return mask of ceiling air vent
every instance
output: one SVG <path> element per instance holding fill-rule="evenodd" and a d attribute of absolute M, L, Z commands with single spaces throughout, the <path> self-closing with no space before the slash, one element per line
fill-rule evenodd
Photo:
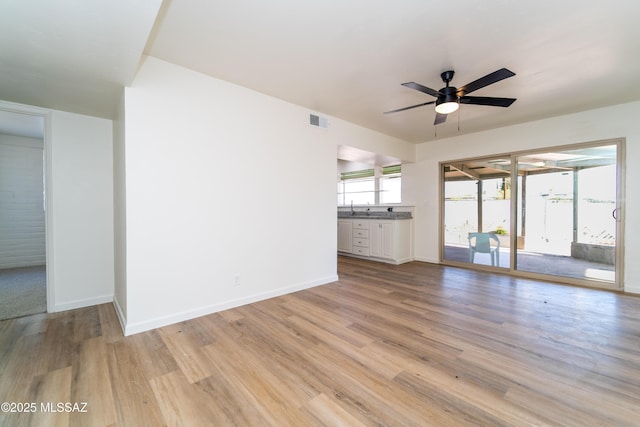
<path fill-rule="evenodd" d="M 316 127 L 323 128 L 328 128 L 328 119 L 325 117 L 321 117 L 317 115 L 313 114 L 309 114 L 309 124 Z"/>

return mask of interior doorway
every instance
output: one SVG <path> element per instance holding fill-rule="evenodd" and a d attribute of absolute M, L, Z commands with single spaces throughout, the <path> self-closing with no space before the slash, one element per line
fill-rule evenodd
<path fill-rule="evenodd" d="M 45 179 L 46 160 L 44 139 L 45 117 L 13 111 L 0 110 L 0 320 L 28 315 L 47 311 L 47 259 Z"/>
<path fill-rule="evenodd" d="M 489 157 L 441 163 L 442 196 L 441 209 L 441 259 L 443 263 L 462 264 L 479 268 L 500 269 L 519 275 L 611 289 L 622 289 L 622 257 L 624 173 L 624 140 L 615 140 Z"/>

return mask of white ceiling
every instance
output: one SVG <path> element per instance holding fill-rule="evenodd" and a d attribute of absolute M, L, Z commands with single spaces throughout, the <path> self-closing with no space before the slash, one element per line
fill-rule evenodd
<path fill-rule="evenodd" d="M 0 4 L 0 100 L 109 118 L 113 117 L 124 86 L 132 81 L 161 4 L 161 0 L 132 1 L 128 0 L 28 0 L 3 0 Z M 15 130 L 15 123 L 10 122 L 12 115 L 4 115 L 0 120 L 0 132 L 7 132 L 7 126 Z"/>
<path fill-rule="evenodd" d="M 4 0 L 0 17 L 0 99 L 111 118 L 123 86 L 132 81 L 144 46 L 145 53 L 257 91 L 412 142 L 422 142 L 440 138 L 621 103 L 640 100 L 640 3 L 635 0 L 538 0 L 534 1 L 492 0 L 425 1 L 345 0 L 304 1 L 300 0 L 235 0 L 164 0 L 158 14 L 159 0 L 139 2 L 124 0 L 70 0 L 65 2 Z M 452 85 L 459 87 L 504 66 L 517 75 L 472 93 L 478 96 L 513 97 L 519 99 L 509 108 L 464 105 L 442 125 L 433 127 L 433 105 L 384 116 L 385 111 L 433 100 L 430 96 L 399 85 L 412 80 L 437 90 L 443 86 L 439 73 L 452 68 L 456 73 Z"/>

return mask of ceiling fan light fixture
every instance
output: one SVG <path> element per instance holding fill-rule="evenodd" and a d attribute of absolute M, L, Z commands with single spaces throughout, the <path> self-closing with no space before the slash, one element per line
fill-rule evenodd
<path fill-rule="evenodd" d="M 437 102 L 436 104 L 435 111 L 440 114 L 449 114 L 455 112 L 459 107 L 459 103 L 456 101 L 442 101 L 441 103 Z"/>
<path fill-rule="evenodd" d="M 449 86 L 449 82 L 453 75 L 453 72 L 443 73 L 443 79 L 447 79 L 445 81 L 447 85 L 446 87 L 441 89 L 440 92 L 442 95 L 437 98 L 435 108 L 436 112 L 440 114 L 449 114 L 455 112 L 459 107 L 457 92 L 457 88 Z"/>

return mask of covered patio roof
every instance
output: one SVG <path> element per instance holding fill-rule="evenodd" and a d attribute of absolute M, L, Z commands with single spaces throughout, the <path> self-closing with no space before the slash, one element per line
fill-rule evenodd
<path fill-rule="evenodd" d="M 574 150 L 553 152 L 544 152 L 517 156 L 518 165 L 517 172 L 519 176 L 566 171 L 573 171 L 600 166 L 616 164 L 616 145 L 606 146 L 583 148 Z M 448 163 L 444 165 L 445 181 L 468 180 L 477 180 L 509 177 L 511 172 L 511 155 L 505 155 L 481 160 L 465 161 Z"/>

